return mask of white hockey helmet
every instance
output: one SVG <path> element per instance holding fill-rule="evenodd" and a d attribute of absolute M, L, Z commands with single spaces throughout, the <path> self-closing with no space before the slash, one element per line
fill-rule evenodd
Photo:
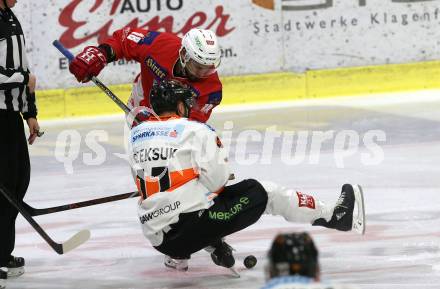
<path fill-rule="evenodd" d="M 185 34 L 182 40 L 182 46 L 180 52 L 180 57 L 182 64 L 189 72 L 195 76 L 203 78 L 208 76 L 216 71 L 221 61 L 221 51 L 215 33 L 209 30 L 199 29 L 192 29 Z"/>

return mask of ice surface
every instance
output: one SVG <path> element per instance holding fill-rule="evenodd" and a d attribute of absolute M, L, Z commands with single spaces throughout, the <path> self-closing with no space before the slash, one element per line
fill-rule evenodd
<path fill-rule="evenodd" d="M 313 101 L 258 110 L 219 112 L 212 116 L 212 125 L 222 130 L 225 121 L 234 120 L 231 154 L 235 155 L 234 145 L 239 132 L 250 129 L 264 132 L 268 127 L 276 125 L 278 130 L 315 130 L 330 131 L 355 130 L 362 135 L 369 130 L 383 130 L 386 134 L 386 142 L 380 144 L 384 152 L 384 161 L 378 165 L 365 166 L 361 162 L 361 154 L 369 152 L 363 146 L 353 155 L 345 159 L 343 168 L 338 167 L 334 158 L 332 142 L 325 142 L 317 164 L 309 163 L 307 154 L 305 161 L 295 165 L 284 165 L 280 155 L 280 141 L 275 141 L 276 150 L 268 164 L 239 165 L 231 155 L 232 166 L 237 179 L 250 178 L 275 181 L 313 194 L 327 202 L 336 202 L 342 183 L 362 183 L 365 192 L 367 216 L 367 234 L 363 236 L 286 222 L 281 217 L 263 216 L 258 223 L 227 238 L 236 251 L 240 263 L 246 255 L 253 254 L 260 260 L 254 269 L 248 271 L 240 264 L 241 279 L 232 278 L 228 270 L 213 265 L 207 252 L 193 254 L 188 273 L 177 273 L 163 267 L 161 254 L 155 251 L 143 237 L 137 219 L 135 198 L 128 200 L 38 217 L 36 219 L 56 241 L 63 241 L 81 229 L 90 229 L 93 235 L 87 243 L 66 255 L 60 256 L 53 252 L 20 216 L 17 223 L 16 255 L 26 257 L 26 274 L 19 278 L 8 280 L 8 288 L 22 289 L 29 288 L 59 289 L 86 288 L 259 288 L 264 282 L 265 254 L 274 235 L 281 231 L 310 231 L 319 248 L 323 277 L 339 283 L 357 284 L 362 288 L 440 288 L 440 95 L 435 91 L 388 96 L 385 101 L 378 97 Z M 124 153 L 122 116 L 84 121 L 68 121 L 44 123 L 45 135 L 31 147 L 32 179 L 25 201 L 35 207 L 46 207 L 127 192 L 135 189 L 127 163 L 116 155 Z M 64 130 L 78 130 L 82 139 L 78 159 L 73 162 L 73 174 L 67 174 L 63 165 L 54 156 L 57 137 Z M 92 158 L 97 156 L 85 144 L 86 135 L 94 130 L 104 130 L 109 138 L 102 142 L 106 150 L 106 159 L 101 165 L 85 166 L 82 153 L 92 153 Z M 261 155 L 262 142 L 251 142 L 246 152 Z"/>

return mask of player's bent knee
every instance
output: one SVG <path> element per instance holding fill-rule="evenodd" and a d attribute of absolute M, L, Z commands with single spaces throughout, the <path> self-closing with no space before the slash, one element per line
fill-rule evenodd
<path fill-rule="evenodd" d="M 254 179 L 248 179 L 246 180 L 247 186 L 247 190 L 254 198 L 260 205 L 265 207 L 268 201 L 268 196 L 267 192 L 263 186 L 260 182 Z"/>

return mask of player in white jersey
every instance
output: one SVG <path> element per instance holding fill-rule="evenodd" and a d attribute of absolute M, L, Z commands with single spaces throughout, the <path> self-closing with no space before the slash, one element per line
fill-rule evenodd
<path fill-rule="evenodd" d="M 223 241 L 224 237 L 241 230 L 256 222 L 263 213 L 279 215 L 292 222 L 304 222 L 344 231 L 355 229 L 364 233 L 364 218 L 362 194 L 359 186 L 344 185 L 338 202 L 333 206 L 326 205 L 313 197 L 273 183 L 248 179 L 226 187 L 230 175 L 227 153 L 214 129 L 203 123 L 191 121 L 186 118 L 191 109 L 193 101 L 190 91 L 175 82 L 163 81 L 153 87 L 150 99 L 154 116 L 132 128 L 129 143 L 132 169 L 141 198 L 138 209 L 139 219 L 145 236 L 157 250 L 165 254 L 165 265 L 181 270 L 188 270 L 187 261 L 193 253 L 205 248 L 210 253 L 215 264 L 229 268 L 235 263 L 231 247 Z M 359 209 L 354 215 L 355 203 Z"/>

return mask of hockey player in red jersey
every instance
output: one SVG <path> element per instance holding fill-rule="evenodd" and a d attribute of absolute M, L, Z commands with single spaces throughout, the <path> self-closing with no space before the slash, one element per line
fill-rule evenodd
<path fill-rule="evenodd" d="M 187 85 L 196 101 L 189 118 L 205 123 L 209 118 L 213 108 L 221 102 L 222 96 L 222 85 L 216 71 L 220 63 L 221 52 L 216 35 L 211 30 L 193 29 L 184 35 L 183 39 L 171 33 L 151 31 L 135 28 L 126 28 L 115 31 L 112 37 L 106 40 L 98 46 L 89 46 L 76 56 L 70 64 L 69 69 L 79 82 L 88 82 L 92 76 L 97 76 L 104 67 L 109 63 L 119 59 L 134 60 L 140 63 L 141 71 L 136 78 L 128 104 L 130 108 L 141 106 L 150 107 L 150 93 L 153 83 L 173 79 Z"/>

